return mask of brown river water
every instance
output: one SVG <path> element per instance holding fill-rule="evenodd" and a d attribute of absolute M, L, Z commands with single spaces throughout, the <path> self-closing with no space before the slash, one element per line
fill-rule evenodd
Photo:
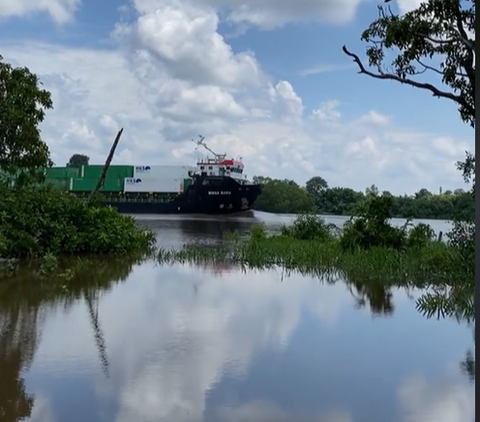
<path fill-rule="evenodd" d="M 461 365 L 468 351 L 475 351 L 471 325 L 452 319 L 426 319 L 414 309 L 418 291 L 372 289 L 358 281 L 324 280 L 298 274 L 286 274 L 279 269 L 264 271 L 243 270 L 230 265 L 203 266 L 181 265 L 163 266 L 154 261 L 138 263 L 125 259 L 99 261 L 67 285 L 51 287 L 47 281 L 33 283 L 25 273 L 20 280 L 7 282 L 0 280 L 0 422 L 26 421 L 47 422 L 473 422 L 475 418 L 475 385 Z M 194 240 L 220 242 L 225 229 L 246 232 L 252 224 L 264 221 L 273 232 L 293 217 L 255 213 L 240 217 L 219 218 L 143 216 L 138 222 L 158 231 L 158 245 L 177 248 Z M 437 221 L 431 223 L 435 230 L 448 231 L 448 223 Z M 341 225 L 345 217 L 328 217 L 327 221 Z"/>

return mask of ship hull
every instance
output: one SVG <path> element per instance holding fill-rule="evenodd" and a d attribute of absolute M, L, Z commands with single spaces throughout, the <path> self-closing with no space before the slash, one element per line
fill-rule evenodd
<path fill-rule="evenodd" d="M 232 214 L 251 210 L 261 191 L 261 186 L 252 184 L 240 184 L 230 177 L 205 177 L 197 177 L 187 190 L 168 202 L 145 198 L 134 198 L 122 197 L 105 199 L 103 203 L 116 209 L 121 213 L 130 214 Z"/>

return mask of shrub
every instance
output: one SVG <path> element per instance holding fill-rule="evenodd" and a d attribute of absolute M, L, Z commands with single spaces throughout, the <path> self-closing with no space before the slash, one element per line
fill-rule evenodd
<path fill-rule="evenodd" d="M 419 223 L 410 230 L 408 234 L 407 245 L 410 247 L 422 247 L 433 240 L 434 240 L 435 234 L 434 230 L 432 229 L 430 225 L 423 223 Z"/>
<path fill-rule="evenodd" d="M 250 231 L 250 240 L 255 242 L 256 241 L 264 240 L 267 237 L 266 228 L 264 224 L 255 224 L 251 226 Z"/>
<path fill-rule="evenodd" d="M 405 228 L 399 228 L 391 226 L 388 221 L 392 216 L 392 210 L 394 203 L 393 197 L 389 195 L 378 195 L 371 192 L 365 199 L 356 206 L 354 215 L 346 223 L 340 241 L 341 249 L 348 250 L 359 248 L 366 249 L 378 246 L 392 248 L 398 250 L 403 249 L 406 245 L 406 232 Z"/>
<path fill-rule="evenodd" d="M 448 240 L 448 244 L 457 250 L 468 260 L 474 265 L 475 259 L 475 221 L 455 221 L 452 230 L 446 234 Z"/>
<path fill-rule="evenodd" d="M 322 218 L 315 215 L 305 214 L 306 215 L 301 215 L 296 218 L 291 226 L 283 226 L 281 232 L 283 236 L 285 236 L 300 240 L 319 240 L 324 241 L 331 240 L 333 236 L 330 229 Z"/>
<path fill-rule="evenodd" d="M 36 257 L 51 254 L 55 255 L 124 253 L 148 249 L 155 244 L 155 235 L 150 231 L 138 227 L 133 218 L 121 215 L 114 209 L 100 205 L 95 201 L 83 201 L 70 194 L 56 191 L 50 188 L 37 188 L 21 187 L 10 189 L 0 186 L 0 244 L 2 257 L 10 258 Z"/>

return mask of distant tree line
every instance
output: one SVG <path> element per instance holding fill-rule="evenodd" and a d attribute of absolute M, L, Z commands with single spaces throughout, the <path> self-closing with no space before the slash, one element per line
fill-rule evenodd
<path fill-rule="evenodd" d="M 352 215 L 355 205 L 370 193 L 388 195 L 394 197 L 393 217 L 405 218 L 460 220 L 465 221 L 473 219 L 475 215 L 475 208 L 474 199 L 470 192 L 466 192 L 462 189 L 441 191 L 441 187 L 438 193 L 433 193 L 424 188 L 412 195 L 396 196 L 387 191 L 380 192 L 375 185 L 366 188 L 365 192 L 356 191 L 350 188 L 336 187 L 330 187 L 324 178 L 319 176 L 313 177 L 303 186 L 298 185 L 295 181 L 286 179 L 282 180 L 259 176 L 254 176 L 253 182 L 263 184 L 263 190 L 255 205 L 256 210 L 275 213 L 290 213 L 294 214 L 306 212 L 314 212 L 326 215 Z"/>

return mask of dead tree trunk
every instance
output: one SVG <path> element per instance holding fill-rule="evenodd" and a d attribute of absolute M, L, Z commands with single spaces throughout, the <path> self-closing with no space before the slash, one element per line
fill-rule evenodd
<path fill-rule="evenodd" d="M 104 181 L 109 167 L 114 155 L 117 146 L 119 142 L 121 136 L 123 132 L 123 128 L 121 128 L 119 132 L 118 132 L 110 150 L 109 155 L 108 155 L 100 176 L 94 189 L 91 193 L 90 195 L 90 199 L 92 199 L 94 195 L 98 192 Z"/>

